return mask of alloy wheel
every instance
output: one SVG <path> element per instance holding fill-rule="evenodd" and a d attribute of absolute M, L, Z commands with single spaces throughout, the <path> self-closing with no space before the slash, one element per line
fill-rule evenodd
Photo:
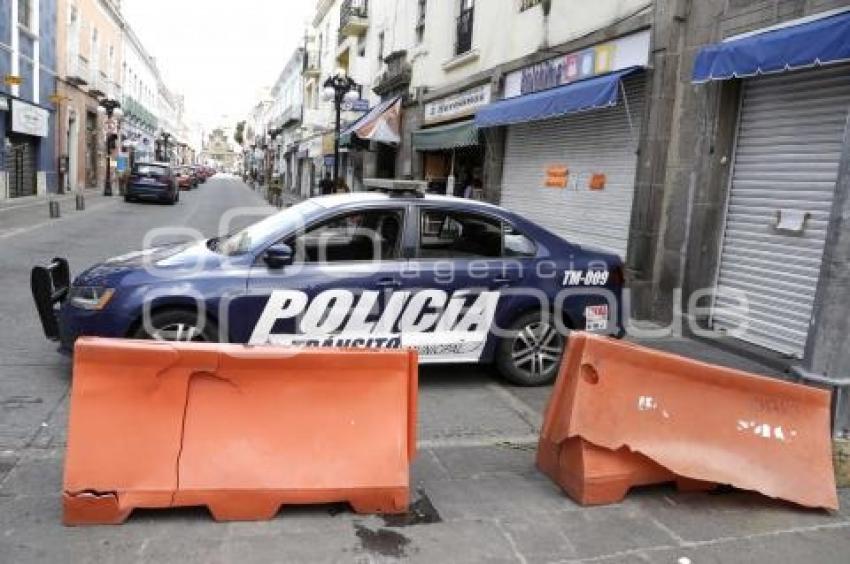
<path fill-rule="evenodd" d="M 194 325 L 183 323 L 174 323 L 155 330 L 152 336 L 155 340 L 170 341 L 193 342 L 206 342 L 208 341 L 201 330 Z"/>
<path fill-rule="evenodd" d="M 511 353 L 511 357 L 514 365 L 517 370 L 527 375 L 533 380 L 538 380 L 549 374 L 559 363 L 565 338 L 551 325 L 540 321 L 535 321 L 520 329 L 514 338 Z"/>

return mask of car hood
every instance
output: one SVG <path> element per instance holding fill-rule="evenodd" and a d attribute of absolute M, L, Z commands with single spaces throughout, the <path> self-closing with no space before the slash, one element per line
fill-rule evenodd
<path fill-rule="evenodd" d="M 168 276 L 179 276 L 187 272 L 196 272 L 219 267 L 221 263 L 221 256 L 209 250 L 204 240 L 199 242 L 173 244 L 154 247 L 110 258 L 85 270 L 76 279 L 73 284 L 91 286 L 114 285 L 130 273 L 143 273 L 152 278 L 162 278 Z"/>

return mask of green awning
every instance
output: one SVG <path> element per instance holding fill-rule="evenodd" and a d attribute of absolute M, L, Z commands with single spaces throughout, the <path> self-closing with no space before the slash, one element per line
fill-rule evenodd
<path fill-rule="evenodd" d="M 478 130 L 472 120 L 447 125 L 418 130 L 412 133 L 412 141 L 414 149 L 421 151 L 441 150 L 464 147 L 475 146 L 479 145 Z"/>

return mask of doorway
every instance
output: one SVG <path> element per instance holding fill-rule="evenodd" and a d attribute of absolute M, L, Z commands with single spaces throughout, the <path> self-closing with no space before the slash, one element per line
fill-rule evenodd
<path fill-rule="evenodd" d="M 67 130 L 66 150 L 68 155 L 68 168 L 66 176 L 66 190 L 73 191 L 77 190 L 78 178 L 78 155 L 79 127 L 76 112 L 72 110 L 69 114 L 69 122 Z"/>
<path fill-rule="evenodd" d="M 9 157 L 9 195 L 12 198 L 36 195 L 36 145 L 29 137 L 13 134 L 9 134 L 9 139 L 11 146 Z"/>
<path fill-rule="evenodd" d="M 85 175 L 86 187 L 95 187 L 97 183 L 97 114 L 93 112 L 86 112 L 86 136 Z"/>

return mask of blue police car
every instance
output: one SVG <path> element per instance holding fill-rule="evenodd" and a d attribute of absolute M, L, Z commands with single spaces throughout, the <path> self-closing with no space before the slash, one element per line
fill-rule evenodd
<path fill-rule="evenodd" d="M 161 246 L 107 260 L 82 272 L 71 285 L 68 264 L 63 258 L 32 270 L 32 290 L 45 332 L 69 352 L 78 336 L 91 336 L 314 346 L 417 348 L 422 363 L 494 363 L 505 378 L 519 385 L 541 385 L 554 379 L 568 330 L 581 329 L 618 336 L 622 331 L 619 306 L 623 281 L 622 262 L 617 256 L 572 244 L 504 208 L 477 201 L 402 191 L 333 195 L 306 200 L 230 235 L 189 243 Z"/>

